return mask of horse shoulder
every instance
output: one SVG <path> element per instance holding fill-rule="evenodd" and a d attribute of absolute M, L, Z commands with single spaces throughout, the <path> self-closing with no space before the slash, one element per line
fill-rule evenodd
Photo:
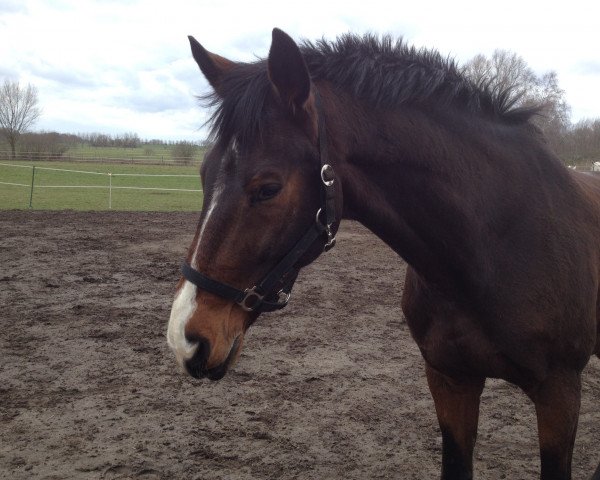
<path fill-rule="evenodd" d="M 475 314 L 460 307 L 459 303 L 450 299 L 435 288 L 427 284 L 410 266 L 407 270 L 402 300 L 403 311 L 412 336 L 420 349 L 424 358 L 430 366 L 450 377 L 459 378 L 466 376 L 473 377 L 499 377 L 517 380 L 518 373 L 494 338 L 486 330 L 485 323 Z"/>

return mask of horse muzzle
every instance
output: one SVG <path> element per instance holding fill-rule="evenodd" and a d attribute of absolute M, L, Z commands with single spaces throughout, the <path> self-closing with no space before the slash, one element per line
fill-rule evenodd
<path fill-rule="evenodd" d="M 235 339 L 227 356 L 223 362 L 212 367 L 208 367 L 208 361 L 210 356 L 211 350 L 210 342 L 202 337 L 187 338 L 189 342 L 198 345 L 192 357 L 184 362 L 184 366 L 187 372 L 193 377 L 198 379 L 207 378 L 213 381 L 217 381 L 223 378 L 227 372 L 229 368 L 236 360 L 240 351 L 242 342 L 243 335 L 239 334 Z"/>

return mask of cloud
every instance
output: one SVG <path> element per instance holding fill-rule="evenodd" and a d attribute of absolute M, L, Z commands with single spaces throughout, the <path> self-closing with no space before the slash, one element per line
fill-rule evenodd
<path fill-rule="evenodd" d="M 2 0 L 0 3 L 0 16 L 4 14 L 27 13 L 27 7 L 22 0 Z"/>
<path fill-rule="evenodd" d="M 574 70 L 576 72 L 583 75 L 600 75 L 600 61 L 596 60 L 587 60 L 585 61 L 579 62 L 575 65 Z"/>
<path fill-rule="evenodd" d="M 537 71 L 557 70 L 561 84 L 567 91 L 575 115 L 579 112 L 600 117 L 600 104 L 593 81 L 600 68 L 597 58 L 598 21 L 593 15 L 581 16 L 580 0 L 572 0 L 569 9 L 543 9 L 522 1 L 506 0 L 506 6 L 491 14 L 474 1 L 436 2 L 425 1 L 401 5 L 383 0 L 306 0 L 292 9 L 275 0 L 205 0 L 198 2 L 182 0 L 0 0 L 0 76 L 38 85 L 43 112 L 40 122 L 46 129 L 73 128 L 104 131 L 113 128 L 116 133 L 137 128 L 141 137 L 182 134 L 194 138 L 202 137 L 203 131 L 197 131 L 208 114 L 197 105 L 194 96 L 208 92 L 209 87 L 192 58 L 186 36 L 190 33 L 209 50 L 236 61 L 251 61 L 268 54 L 273 26 L 281 28 L 297 40 L 331 38 L 348 31 L 386 33 L 405 37 L 407 43 L 434 48 L 463 62 L 478 53 L 490 54 L 495 48 L 510 49 L 521 55 Z"/>
<path fill-rule="evenodd" d="M 29 74 L 46 82 L 55 82 L 59 87 L 70 90 L 74 88 L 89 89 L 93 89 L 98 87 L 102 84 L 93 71 L 73 70 L 64 67 L 59 67 L 43 62 L 36 62 L 26 61 L 21 64 L 21 68 L 27 70 Z"/>
<path fill-rule="evenodd" d="M 4 79 L 13 80 L 15 76 L 15 72 L 9 69 L 5 68 L 1 65 L 0 66 L 0 81 L 3 81 Z"/>
<path fill-rule="evenodd" d="M 112 105 L 127 108 L 130 110 L 142 113 L 155 113 L 186 109 L 192 107 L 194 103 L 191 97 L 183 96 L 178 92 L 166 90 L 159 92 L 153 92 L 146 90 L 134 93 L 122 98 L 114 98 Z"/>

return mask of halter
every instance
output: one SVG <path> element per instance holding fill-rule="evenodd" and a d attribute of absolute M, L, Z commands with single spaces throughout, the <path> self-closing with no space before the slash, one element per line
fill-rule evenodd
<path fill-rule="evenodd" d="M 247 312 L 266 312 L 278 310 L 286 306 L 290 298 L 292 286 L 297 275 L 290 275 L 298 261 L 311 247 L 318 238 L 325 237 L 324 251 L 331 249 L 335 244 L 336 240 L 331 228 L 336 219 L 335 200 L 334 171 L 328 160 L 327 144 L 323 109 L 320 94 L 315 89 L 315 101 L 318 118 L 318 144 L 321 167 L 320 173 L 321 181 L 321 205 L 315 216 L 315 220 L 311 226 L 296 244 L 271 270 L 258 284 L 250 288 L 241 290 L 213 279 L 196 270 L 186 261 L 182 266 L 182 274 L 189 281 L 201 289 L 237 304 Z"/>

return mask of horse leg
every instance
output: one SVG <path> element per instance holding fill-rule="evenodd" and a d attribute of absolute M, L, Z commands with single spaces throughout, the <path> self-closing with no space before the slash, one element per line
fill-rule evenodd
<path fill-rule="evenodd" d="M 600 480 L 600 464 L 599 464 L 591 480 Z"/>
<path fill-rule="evenodd" d="M 591 480 L 600 480 L 600 463 L 599 463 L 595 472 Z M 596 354 L 599 359 L 600 359 L 600 342 L 598 343 L 599 347 L 599 350 Z"/>
<path fill-rule="evenodd" d="M 426 372 L 429 387 L 433 398 L 442 435 L 442 480 L 469 480 L 473 478 L 472 458 L 477 432 L 480 398 L 486 378 L 470 379 L 464 382 L 458 382 L 444 375 L 427 365 Z"/>
<path fill-rule="evenodd" d="M 581 391 L 581 381 L 580 372 L 569 371 L 550 376 L 532 391 L 528 393 L 535 405 L 537 417 L 540 454 L 541 460 L 541 480 L 571 480 L 571 462 L 579 414 Z"/>
<path fill-rule="evenodd" d="M 591 480 L 600 480 L 600 463 L 599 463 L 593 475 Z M 599 359 L 600 359 L 600 352 L 599 350 L 596 354 Z"/>

